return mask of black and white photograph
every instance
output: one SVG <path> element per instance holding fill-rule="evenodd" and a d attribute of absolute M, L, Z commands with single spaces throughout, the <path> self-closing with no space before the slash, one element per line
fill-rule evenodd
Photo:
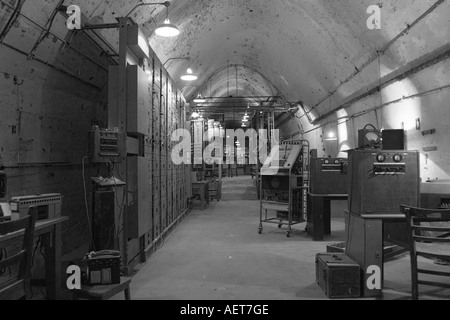
<path fill-rule="evenodd" d="M 275 318 L 305 310 L 298 301 L 450 301 L 450 0 L 0 0 L 0 301 L 13 300 L 81 300 L 146 301 L 147 308 L 173 319 L 232 318 Z"/>

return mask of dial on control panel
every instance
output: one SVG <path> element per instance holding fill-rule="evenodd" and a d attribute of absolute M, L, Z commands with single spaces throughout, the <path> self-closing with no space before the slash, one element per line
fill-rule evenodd
<path fill-rule="evenodd" d="M 402 155 L 398 154 L 396 154 L 395 156 L 394 154 L 393 160 L 398 163 L 402 161 L 403 159 Z"/>
<path fill-rule="evenodd" d="M 380 163 L 384 163 L 386 160 L 386 156 L 384 154 L 381 154 L 377 155 L 377 161 Z"/>

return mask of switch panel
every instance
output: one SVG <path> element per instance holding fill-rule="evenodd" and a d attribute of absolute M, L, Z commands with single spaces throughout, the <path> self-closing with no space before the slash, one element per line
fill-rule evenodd
<path fill-rule="evenodd" d="M 406 174 L 406 164 L 402 163 L 403 164 L 397 163 L 376 163 L 375 162 L 373 171 L 375 175 L 391 175 L 402 174 L 402 175 Z"/>
<path fill-rule="evenodd" d="M 93 131 L 91 132 L 92 138 L 92 144 L 91 142 L 92 150 L 91 159 L 92 163 L 108 163 L 113 161 L 116 162 L 120 162 L 121 151 L 120 134 L 119 132 L 100 129 L 98 127 L 94 127 Z"/>

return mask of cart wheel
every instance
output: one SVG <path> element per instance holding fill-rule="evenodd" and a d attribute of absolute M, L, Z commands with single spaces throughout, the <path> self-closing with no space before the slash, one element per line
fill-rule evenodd
<path fill-rule="evenodd" d="M 263 228 L 259 228 L 258 230 L 258 234 L 262 234 Z"/>
<path fill-rule="evenodd" d="M 286 237 L 289 238 L 291 237 L 291 231 L 287 231 L 286 233 Z"/>
<path fill-rule="evenodd" d="M 282 224 L 279 224 L 278 227 L 280 230 L 282 228 Z"/>

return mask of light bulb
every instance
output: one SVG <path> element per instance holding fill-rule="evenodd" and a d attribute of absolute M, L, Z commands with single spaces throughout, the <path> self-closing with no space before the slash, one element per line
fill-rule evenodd
<path fill-rule="evenodd" d="M 200 115 L 196 112 L 193 112 L 192 115 L 193 120 L 194 119 L 199 118 Z"/>
<path fill-rule="evenodd" d="M 174 37 L 179 35 L 180 33 L 179 29 L 175 26 L 176 25 L 171 24 L 169 19 L 166 19 L 163 24 L 157 27 L 155 31 L 156 34 L 163 37 Z"/>
<path fill-rule="evenodd" d="M 197 76 L 193 74 L 193 72 L 191 68 L 188 68 L 187 71 L 187 73 L 181 77 L 181 80 L 186 81 L 194 81 L 198 79 L 198 77 Z"/>

